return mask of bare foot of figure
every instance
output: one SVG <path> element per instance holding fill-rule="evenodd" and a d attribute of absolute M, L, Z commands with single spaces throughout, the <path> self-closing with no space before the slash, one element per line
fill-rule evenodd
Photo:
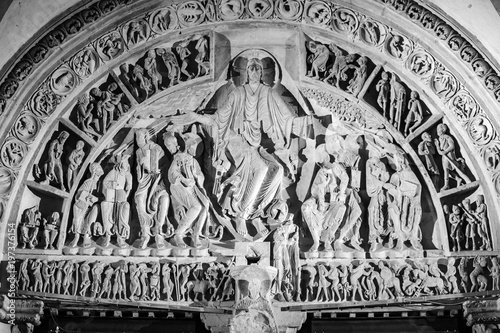
<path fill-rule="evenodd" d="M 187 248 L 187 244 L 185 243 L 183 239 L 183 235 L 176 234 L 174 237 L 173 242 L 175 246 L 183 248 Z"/>
<path fill-rule="evenodd" d="M 245 220 L 242 218 L 237 217 L 235 220 L 236 224 L 236 230 L 240 235 L 244 236 L 248 235 L 248 232 L 246 224 L 246 220 Z"/>
<path fill-rule="evenodd" d="M 263 237 L 269 234 L 269 230 L 267 228 L 263 223 L 261 219 L 254 219 L 253 221 L 252 219 L 252 224 L 253 224 L 257 231 L 257 236 L 262 237 Z"/>

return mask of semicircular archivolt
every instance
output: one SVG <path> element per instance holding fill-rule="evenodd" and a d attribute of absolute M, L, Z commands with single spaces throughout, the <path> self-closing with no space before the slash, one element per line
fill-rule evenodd
<path fill-rule="evenodd" d="M 306 137 L 296 143 L 301 152 L 295 162 L 301 168 L 303 185 L 300 203 L 311 198 L 311 181 L 317 176 L 316 151 L 333 138 L 340 145 L 365 144 L 359 175 L 360 182 L 368 174 L 368 157 L 387 158 L 375 152 L 377 146 L 392 156 L 383 162 L 392 176 L 398 173 L 397 166 L 411 162 L 410 173 L 426 186 L 422 191 L 422 244 L 428 257 L 436 256 L 442 267 L 447 255 L 460 257 L 464 282 L 467 271 L 485 267 L 490 250 L 480 232 L 496 247 L 498 229 L 477 229 L 471 244 L 461 241 L 459 250 L 455 240 L 448 240 L 451 212 L 443 207 L 459 206 L 463 214 L 473 214 L 482 207 L 480 196 L 486 196 L 490 221 L 497 215 L 491 183 L 479 186 L 478 180 L 498 165 L 489 154 L 487 167 L 474 157 L 475 149 L 496 142 L 496 132 L 476 101 L 456 76 L 430 53 L 406 37 L 372 19 L 362 18 L 358 12 L 334 6 L 335 27 L 326 26 L 323 15 L 332 4 L 316 1 L 309 5 L 304 32 L 296 32 L 298 23 L 273 27 L 274 23 L 255 19 L 256 26 L 245 31 L 245 22 L 215 24 L 209 29 L 191 27 L 201 22 L 195 1 L 185 8 L 190 14 L 181 19 L 187 27 L 180 36 L 175 32 L 157 36 L 149 21 L 134 16 L 117 30 L 100 34 L 85 47 L 76 49 L 63 65 L 52 68 L 50 76 L 26 103 L 25 112 L 17 120 L 2 156 L 11 168 L 19 172 L 17 185 L 4 191 L 24 200 L 20 203 L 9 202 L 10 220 L 14 223 L 24 220 L 20 227 L 23 238 L 17 251 L 24 261 L 35 253 L 79 260 L 74 252 L 65 252 L 66 256 L 59 256 L 69 243 L 64 232 L 71 226 L 72 210 L 82 193 L 81 186 L 99 172 L 98 163 L 107 175 L 118 162 L 117 155 L 135 154 L 134 131 L 146 127 L 152 135 L 162 135 L 170 115 L 201 109 L 207 113 L 214 112 L 205 106 L 210 99 L 223 99 L 234 87 L 230 73 L 237 54 L 249 47 L 248 40 L 238 41 L 238 34 L 258 36 L 276 36 L 267 41 L 263 38 L 251 46 L 266 49 L 283 68 L 280 82 L 286 89 L 278 91 L 291 108 L 313 116 L 317 140 Z M 60 236 L 51 243 L 30 244 L 33 228 L 25 223 L 38 211 L 53 224 L 63 222 Z M 60 149 L 67 158 L 77 150 L 78 141 L 83 141 L 83 158 L 70 183 L 68 173 L 59 173 L 49 155 L 51 149 Z M 437 156 L 434 165 L 421 145 L 425 131 L 431 136 L 429 145 L 456 144 L 454 156 Z M 225 19 L 249 20 L 242 11 L 223 12 Z M 408 268 L 425 270 L 416 262 L 396 271 L 403 277 Z M 107 264 L 114 260 L 102 251 L 96 258 Z M 461 291 L 476 291 L 478 286 L 465 283 Z M 81 255 L 94 253 L 91 247 L 77 248 Z M 362 193 L 360 201 L 369 207 L 369 194 Z M 273 217 L 279 217 L 284 208 L 276 205 Z M 425 253 L 418 251 L 403 253 L 421 258 Z M 448 271 L 461 267 L 448 260 Z M 175 20 L 163 22 L 167 28 L 179 23 Z M 465 258 L 472 254 L 481 256 L 472 262 Z M 344 163 L 352 168 L 356 162 L 345 158 Z M 109 264 L 110 269 L 124 266 L 121 262 Z M 337 122 L 342 124 L 332 132 L 327 129 Z M 446 171 L 451 173 L 448 185 L 443 177 Z M 435 293 L 445 293 L 438 282 Z M 346 40 L 345 36 L 360 36 L 354 41 Z M 457 294 L 458 286 L 449 286 L 450 291 Z M 293 13 L 279 13 L 287 18 L 293 18 Z M 52 209 L 57 209 L 64 214 L 54 215 Z M 96 224 L 94 232 L 103 233 Z M 140 260 L 131 256 L 130 263 Z M 97 261 L 92 263 L 93 268 L 99 267 Z M 305 250 L 312 244 L 302 244 Z M 349 187 L 355 192 L 356 183 Z M 358 187 L 366 192 L 366 185 Z M 90 269 L 88 262 L 81 265 Z M 23 158 L 32 162 L 23 164 Z"/>

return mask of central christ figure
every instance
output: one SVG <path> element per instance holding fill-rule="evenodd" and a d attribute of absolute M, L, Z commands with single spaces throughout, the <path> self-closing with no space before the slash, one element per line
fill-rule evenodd
<path fill-rule="evenodd" d="M 232 91 L 223 105 L 212 115 L 200 115 L 192 113 L 174 117 L 173 124 L 184 124 L 199 122 L 210 127 L 215 144 L 215 162 L 217 166 L 229 166 L 228 176 L 215 191 L 220 200 L 223 211 L 234 219 L 237 233 L 247 235 L 247 222 L 253 222 L 260 234 L 268 233 L 261 220 L 265 215 L 266 209 L 274 199 L 281 199 L 281 186 L 284 175 L 284 167 L 290 164 L 289 148 L 292 134 L 299 136 L 305 136 L 311 120 L 310 116 L 299 117 L 294 114 L 276 91 L 262 82 L 263 64 L 259 58 L 251 58 L 246 65 L 247 82 Z"/>

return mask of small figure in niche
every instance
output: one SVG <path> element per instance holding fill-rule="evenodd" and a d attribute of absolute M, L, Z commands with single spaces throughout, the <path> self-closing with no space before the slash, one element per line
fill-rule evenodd
<path fill-rule="evenodd" d="M 459 206 L 453 204 L 451 213 L 449 215 L 448 219 L 451 228 L 450 237 L 452 240 L 452 251 L 461 251 L 461 243 L 463 239 L 463 235 L 462 228 L 463 218 Z M 445 215 L 449 209 L 446 204 L 443 208 Z"/>
<path fill-rule="evenodd" d="M 191 53 L 188 48 L 189 42 L 190 44 L 190 39 L 186 39 L 188 40 L 182 42 L 176 47 L 176 51 L 179 56 L 181 60 L 181 65 L 180 72 L 186 76 L 188 80 L 192 78 L 194 76 L 186 70 L 189 64 L 189 57 Z"/>
<path fill-rule="evenodd" d="M 79 291 L 80 296 L 86 296 L 87 289 L 91 286 L 91 281 L 89 275 L 89 273 L 91 270 L 90 266 L 88 261 L 84 261 L 86 262 L 83 262 L 79 269 L 80 275 L 81 275 L 80 292 Z"/>
<path fill-rule="evenodd" d="M 500 267 L 498 263 L 498 257 L 493 256 L 492 258 L 491 256 L 491 267 L 489 268 L 490 272 L 490 275 L 492 279 L 492 289 L 495 290 L 500 290 Z"/>
<path fill-rule="evenodd" d="M 377 82 L 376 86 L 376 90 L 378 93 L 377 99 L 377 103 L 379 106 L 383 111 L 383 116 L 386 117 L 387 115 L 387 104 L 390 90 L 389 75 L 387 72 L 382 72 L 381 77 L 381 79 Z"/>
<path fill-rule="evenodd" d="M 167 51 L 167 50 L 163 48 L 160 48 L 156 50 L 157 54 L 160 55 L 164 63 L 167 68 L 168 73 L 169 83 L 168 87 L 172 86 L 180 81 L 180 75 L 181 73 L 179 65 L 177 60 L 175 56 L 171 51 Z"/>
<path fill-rule="evenodd" d="M 326 71 L 326 65 L 330 56 L 330 52 L 326 46 L 320 43 L 317 43 L 313 41 L 307 41 L 306 45 L 308 49 L 312 54 L 307 59 L 310 64 L 311 62 L 311 69 L 307 75 L 315 79 L 319 79 L 320 78 L 319 74 Z"/>
<path fill-rule="evenodd" d="M 442 165 L 444 172 L 444 184 L 440 191 L 446 190 L 450 188 L 449 182 L 450 178 L 456 180 L 457 186 L 461 186 L 462 181 L 469 184 L 470 180 L 464 172 L 465 168 L 465 161 L 461 158 L 457 158 L 455 151 L 455 143 L 453 137 L 447 133 L 449 128 L 444 124 L 439 124 L 437 127 L 437 132 L 438 138 L 434 142 L 438 153 L 442 158 Z"/>
<path fill-rule="evenodd" d="M 405 127 L 404 132 L 406 136 L 411 133 L 422 123 L 423 119 L 423 112 L 421 104 L 419 97 L 418 92 L 412 91 L 410 95 L 410 99 L 408 103 L 408 108 L 409 112 L 405 121 Z M 410 126 L 413 122 L 413 124 L 410 128 Z"/>
<path fill-rule="evenodd" d="M 390 86 L 391 86 L 390 95 L 389 118 L 390 122 L 398 131 L 400 126 L 402 113 L 405 108 L 406 102 L 406 89 L 400 81 L 398 77 L 393 73 L 391 77 Z"/>
<path fill-rule="evenodd" d="M 478 234 L 481 239 L 481 243 L 480 250 L 486 250 L 490 251 L 492 250 L 490 238 L 488 230 L 488 225 L 489 225 L 487 213 L 487 207 L 484 201 L 484 195 L 477 195 L 475 215 L 479 221 L 478 226 Z"/>
<path fill-rule="evenodd" d="M 59 233 L 60 218 L 60 214 L 57 212 L 53 212 L 49 219 L 44 221 L 44 223 L 45 221 L 43 235 L 44 233 L 44 242 L 45 244 L 44 249 L 51 248 L 49 249 L 54 249 L 54 243 L 56 238 Z"/>
<path fill-rule="evenodd" d="M 132 94 L 135 98 L 138 98 L 138 94 L 137 90 L 132 81 L 132 75 L 129 69 L 129 65 L 126 63 L 124 63 L 120 65 L 119 70 L 120 68 L 120 73 L 118 76 L 125 86 Z"/>
<path fill-rule="evenodd" d="M 52 181 L 59 184 L 62 190 L 67 191 L 66 187 L 64 185 L 62 159 L 64 145 L 69 136 L 69 133 L 65 131 L 61 131 L 56 139 L 51 141 L 49 145 L 48 154 L 48 159 L 43 167 L 45 176 L 45 180 L 40 183 L 43 184 L 48 184 Z"/>
<path fill-rule="evenodd" d="M 425 161 L 425 165 L 431 177 L 433 183 L 436 189 L 437 189 L 439 178 L 440 173 L 437 164 L 434 159 L 434 155 L 436 151 L 435 147 L 432 141 L 431 135 L 427 132 L 423 132 L 421 136 L 422 141 L 419 144 L 417 148 L 418 153 L 420 156 L 424 156 Z"/>
<path fill-rule="evenodd" d="M 82 163 L 85 155 L 84 148 L 84 143 L 82 140 L 78 140 L 76 146 L 76 147 L 71 153 L 68 158 L 69 164 L 67 172 L 67 178 L 68 188 L 72 187 L 77 174 Z"/>
<path fill-rule="evenodd" d="M 140 100 L 142 101 L 148 98 L 153 92 L 153 86 L 150 79 L 146 78 L 144 75 L 144 69 L 138 64 L 136 64 L 133 69 L 133 72 L 132 77 L 135 82 L 138 92 L 137 94 Z"/>
<path fill-rule="evenodd" d="M 206 36 L 201 36 L 197 41 L 195 48 L 198 52 L 195 59 L 198 65 L 198 71 L 196 77 L 207 74 L 209 71 L 210 66 L 207 62 L 208 40 Z"/>
<path fill-rule="evenodd" d="M 98 140 L 102 136 L 98 133 L 100 130 L 100 126 L 98 120 L 94 118 L 93 112 L 94 108 L 94 104 L 90 102 L 89 96 L 83 94 L 78 98 L 77 111 L 77 121 L 81 130 L 89 136 Z"/>
<path fill-rule="evenodd" d="M 156 57 L 156 53 L 154 49 L 152 49 L 147 52 L 147 56 L 144 60 L 144 68 L 151 79 L 151 81 L 156 93 L 160 90 L 160 84 L 162 80 L 162 77 L 158 70 L 157 66 Z"/>
<path fill-rule="evenodd" d="M 333 43 L 329 45 L 330 50 L 334 53 L 335 57 L 334 63 L 332 67 L 329 71 L 329 75 L 322 80 L 328 83 L 330 79 L 335 80 L 336 77 L 335 86 L 340 89 L 339 85 L 341 80 L 344 81 L 348 79 L 346 72 L 349 68 L 353 68 L 353 66 L 348 64 L 353 62 L 355 57 L 352 53 L 345 56 L 344 57 L 342 51 Z"/>
<path fill-rule="evenodd" d="M 42 216 L 38 209 L 38 204 L 32 207 L 25 210 L 22 215 L 20 224 L 21 234 L 22 249 L 25 249 L 27 245 L 32 249 L 38 244 L 38 240 L 37 240 L 39 228 L 42 221 Z"/>
<path fill-rule="evenodd" d="M 353 78 L 349 81 L 349 84 L 347 88 L 347 91 L 352 94 L 356 97 L 362 89 L 365 82 L 367 78 L 368 73 L 367 72 L 367 58 L 363 56 L 361 56 L 357 61 L 359 67 L 356 68 L 354 74 Z"/>
<path fill-rule="evenodd" d="M 465 215 L 465 219 L 467 223 L 465 233 L 466 240 L 465 247 L 467 249 L 477 250 L 477 246 L 475 238 L 477 233 L 476 232 L 478 228 L 479 223 L 480 223 L 473 211 L 471 205 L 470 199 L 466 197 L 459 206 L 463 209 Z"/>

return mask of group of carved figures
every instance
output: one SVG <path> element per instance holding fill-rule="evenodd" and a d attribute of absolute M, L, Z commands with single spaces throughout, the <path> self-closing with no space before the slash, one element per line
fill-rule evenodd
<path fill-rule="evenodd" d="M 109 129 L 109 127 L 128 111 L 129 107 L 128 101 L 118 87 L 117 83 L 113 82 L 106 85 L 106 88 L 95 87 L 90 90 L 88 95 L 84 93 L 79 97 L 76 107 L 76 121 L 80 129 L 89 136 L 97 140 Z"/>
<path fill-rule="evenodd" d="M 357 264 L 347 263 L 328 262 L 313 264 L 302 265 L 302 300 L 309 302 L 333 302 L 387 300 L 402 297 L 412 297 L 461 293 L 480 292 L 488 289 L 499 290 L 500 270 L 497 257 L 481 257 L 471 258 L 448 258 L 446 263 L 440 264 L 436 261 L 415 260 L 397 261 L 365 261 Z"/>
<path fill-rule="evenodd" d="M 492 249 L 490 234 L 488 229 L 489 225 L 487 210 L 483 195 L 478 195 L 476 202 L 472 204 L 469 198 L 465 199 L 460 203 L 451 205 L 444 205 L 443 209 L 448 222 L 451 251 L 474 250 L 486 250 L 491 251 Z"/>
<path fill-rule="evenodd" d="M 70 133 L 66 131 L 62 131 L 58 133 L 57 137 L 48 143 L 47 158 L 41 166 L 35 164 L 34 172 L 36 177 L 40 182 L 41 184 L 52 185 L 58 185 L 62 190 L 66 191 L 72 187 L 79 171 L 85 155 L 85 143 L 81 140 L 77 141 L 76 146 L 66 158 L 66 160 L 62 159 L 65 152 L 65 145 Z"/>
<path fill-rule="evenodd" d="M 134 66 L 125 63 L 120 66 L 120 73 L 119 77 L 136 99 L 142 101 L 164 89 L 179 83 L 190 79 L 208 74 L 210 70 L 209 45 L 209 41 L 208 36 L 202 35 L 195 35 L 174 45 L 171 49 L 167 48 L 162 48 L 150 49 L 146 54 L 144 58 L 139 59 Z"/>
<path fill-rule="evenodd" d="M 151 262 L 128 262 L 124 260 L 112 263 L 68 260 L 52 261 L 37 259 L 25 259 L 20 262 L 19 271 L 19 289 L 25 291 L 87 297 L 137 301 L 219 301 L 234 300 L 234 280 L 229 274 L 230 264 L 218 262 L 183 264 Z M 375 260 L 345 263 L 330 261 L 305 264 L 299 267 L 298 273 L 302 280 L 295 290 L 289 289 L 285 301 L 322 302 L 367 301 L 435 295 L 479 292 L 500 289 L 500 268 L 497 257 L 478 256 L 473 258 L 448 258 L 447 261 L 410 259 L 404 260 Z"/>
<path fill-rule="evenodd" d="M 213 230 L 209 215 L 211 207 L 204 186 L 204 176 L 195 157 L 202 146 L 202 140 L 198 134 L 191 132 L 183 133 L 163 132 L 164 145 L 170 154 L 171 161 L 165 171 L 163 161 L 166 157 L 163 148 L 158 144 L 152 141 L 151 134 L 147 129 L 138 129 L 135 134 L 137 149 L 135 150 L 136 164 L 136 178 L 134 178 L 130 169 L 129 154 L 115 152 L 111 158 L 114 167 L 105 175 L 100 163 L 92 163 L 89 168 L 90 177 L 83 182 L 76 192 L 71 229 L 75 236 L 69 247 L 76 247 L 83 236 L 83 247 L 90 247 L 92 236 L 103 236 L 99 246 L 109 247 L 112 235 L 116 235 L 117 245 L 122 248 L 127 248 L 130 235 L 130 226 L 131 206 L 129 200 L 134 180 L 138 186 L 132 198 L 137 212 L 140 229 L 140 237 L 134 246 L 140 249 L 147 248 L 151 238 L 154 237 L 154 246 L 158 249 L 166 248 L 165 238 L 172 237 L 172 244 L 181 248 L 188 247 L 184 237 L 190 232 L 192 247 L 202 246 L 202 238 L 208 238 L 216 232 L 221 235 L 222 229 Z M 175 217 L 176 229 L 168 218 L 170 206 Z M 101 185 L 102 193 L 97 192 L 98 184 L 104 174 Z M 179 138 L 182 138 L 184 150 L 180 151 Z M 97 220 L 100 212 L 102 224 Z"/>
<path fill-rule="evenodd" d="M 427 169 L 436 189 L 438 189 L 440 178 L 440 170 L 435 159 L 436 154 L 441 157 L 441 167 L 443 174 L 444 185 L 438 190 L 443 191 L 451 189 L 450 180 L 454 180 L 458 188 L 462 183 L 467 184 L 472 180 L 466 175 L 467 169 L 465 161 L 462 157 L 459 157 L 455 147 L 455 140 L 448 132 L 448 126 L 445 124 L 438 124 L 436 131 L 437 137 L 432 141 L 431 135 L 427 132 L 422 133 L 421 137 L 422 141 L 418 145 L 417 150 L 418 154 L 423 157 Z"/>
<path fill-rule="evenodd" d="M 377 103 L 383 114 L 396 129 L 403 132 L 405 136 L 414 132 L 423 122 L 425 114 L 425 109 L 417 91 L 411 91 L 409 100 L 407 100 L 407 89 L 395 73 L 381 72 L 381 78 L 377 83 L 375 87 L 377 92 Z M 402 127 L 403 115 L 407 115 L 404 119 L 404 130 Z"/>
<path fill-rule="evenodd" d="M 388 142 L 372 146 L 369 150 L 369 158 L 366 162 L 366 192 L 370 200 L 366 211 L 359 194 L 362 173 L 359 169 L 360 149 L 358 142 L 359 136 L 344 137 L 334 134 L 326 136 L 325 143 L 317 147 L 316 154 L 319 167 L 311 187 L 311 195 L 302 205 L 302 216 L 312 234 L 313 244 L 308 252 L 316 256 L 321 244 L 323 256 L 332 253 L 328 256 L 333 257 L 333 251 L 344 251 L 347 242 L 353 250 L 364 251 L 361 247 L 360 230 L 364 215 L 367 211 L 368 219 L 370 252 L 388 249 L 399 251 L 409 248 L 422 251 L 420 223 L 422 215 L 421 199 L 422 187 L 418 178 L 411 168 L 407 157 L 401 150 L 392 148 Z"/>
<path fill-rule="evenodd" d="M 155 301 L 159 300 L 174 301 L 219 301 L 234 300 L 234 281 L 229 275 L 229 267 L 227 263 L 217 262 L 185 264 L 177 264 L 169 262 L 128 262 L 123 260 L 113 263 L 67 260 L 53 261 L 38 259 L 25 259 L 20 261 L 18 282 L 19 290 L 35 292 L 118 300 L 144 301 Z"/>
<path fill-rule="evenodd" d="M 38 204 L 23 211 L 19 225 L 19 239 L 18 244 L 20 248 L 24 249 L 28 247 L 33 250 L 38 245 L 43 245 L 43 249 L 55 249 L 57 236 L 58 236 L 61 221 L 59 212 L 53 212 L 48 218 L 44 218 L 40 212 Z M 43 234 L 43 242 L 40 242 L 40 239 Z"/>
<path fill-rule="evenodd" d="M 307 59 L 308 65 L 308 71 L 307 76 L 332 84 L 339 88 L 341 82 L 347 82 L 346 91 L 357 97 L 363 87 L 368 75 L 368 71 L 367 64 L 369 59 L 364 56 L 359 56 L 356 60 L 356 55 L 352 54 L 346 54 L 336 45 L 332 43 L 327 46 L 321 43 L 313 41 L 307 41 L 306 46 L 309 54 Z"/>
<path fill-rule="evenodd" d="M 308 52 L 307 65 L 308 71 L 307 76 L 330 83 L 340 89 L 345 85 L 341 82 L 346 82 L 345 90 L 357 97 L 361 91 L 368 77 L 368 68 L 367 70 L 368 59 L 364 56 L 360 56 L 356 59 L 356 54 L 346 54 L 336 45 L 332 43 L 327 46 L 321 43 L 313 41 L 307 41 L 306 45 Z M 407 89 L 395 73 L 382 72 L 381 78 L 377 83 L 375 87 L 377 92 L 377 104 L 382 110 L 383 114 L 396 129 L 402 131 L 406 137 L 422 124 L 425 114 L 425 109 L 417 91 L 411 91 L 409 100 L 407 97 Z M 404 122 L 404 128 L 401 127 Z"/>

